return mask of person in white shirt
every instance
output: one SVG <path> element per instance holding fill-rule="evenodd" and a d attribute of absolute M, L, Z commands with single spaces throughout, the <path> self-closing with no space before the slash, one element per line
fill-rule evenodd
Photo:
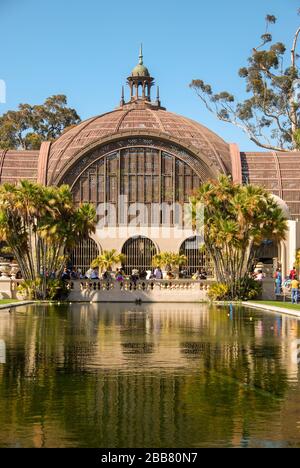
<path fill-rule="evenodd" d="M 156 280 L 162 280 L 163 278 L 163 274 L 161 269 L 159 268 L 157 268 L 154 273 L 154 276 Z"/>
<path fill-rule="evenodd" d="M 263 282 L 264 278 L 264 276 L 263 271 L 259 271 L 255 279 L 255 280 L 259 282 Z"/>
<path fill-rule="evenodd" d="M 90 279 L 93 280 L 97 280 L 99 279 L 99 275 L 97 270 L 93 269 L 91 273 Z"/>

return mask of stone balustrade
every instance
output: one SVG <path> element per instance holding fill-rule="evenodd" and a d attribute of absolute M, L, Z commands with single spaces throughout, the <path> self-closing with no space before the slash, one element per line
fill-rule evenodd
<path fill-rule="evenodd" d="M 22 280 L 16 280 L 9 277 L 1 277 L 0 280 L 0 299 L 17 299 L 21 300 L 25 298 L 20 294 L 18 290 L 18 286 L 24 281 Z"/>
<path fill-rule="evenodd" d="M 169 302 L 180 303 L 189 302 L 201 302 L 207 300 L 207 293 L 213 281 L 171 280 L 148 280 L 134 282 L 130 280 L 124 280 L 123 282 L 102 280 L 82 280 L 80 281 L 70 281 L 69 284 L 70 293 L 69 300 L 74 301 L 113 302 Z"/>
<path fill-rule="evenodd" d="M 92 291 L 109 291 L 113 290 L 130 291 L 152 291 L 156 289 L 163 290 L 208 290 L 211 282 L 207 281 L 179 280 L 140 280 L 136 282 L 129 280 L 124 280 L 123 282 L 102 280 L 80 280 L 80 287 L 82 291 L 87 290 Z M 79 281 L 70 282 L 70 289 L 73 290 L 76 284 L 78 287 Z"/>
<path fill-rule="evenodd" d="M 68 299 L 72 302 L 94 302 L 107 303 L 111 302 L 126 303 L 145 302 L 191 303 L 208 301 L 208 292 L 214 280 L 199 281 L 185 280 L 160 280 L 140 281 L 134 282 L 127 279 L 121 283 L 116 281 L 94 280 L 77 280 L 68 282 L 69 295 Z M 25 299 L 18 290 L 18 286 L 22 284 L 23 280 L 17 280 L 10 277 L 3 277 L 0 281 L 0 299 Z M 262 299 L 267 300 L 276 300 L 274 285 L 274 280 L 266 279 L 263 283 L 263 292 Z"/>

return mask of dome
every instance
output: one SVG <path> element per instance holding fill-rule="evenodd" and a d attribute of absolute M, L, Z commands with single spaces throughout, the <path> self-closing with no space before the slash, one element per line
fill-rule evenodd
<path fill-rule="evenodd" d="M 143 59 L 143 46 L 141 45 L 139 57 L 139 64 L 133 69 L 131 77 L 150 77 L 150 74 L 148 69 L 144 66 Z"/>
<path fill-rule="evenodd" d="M 135 77 L 150 77 L 150 74 L 148 70 L 144 65 L 140 64 L 139 64 L 133 69 L 132 74 L 132 76 Z"/>
<path fill-rule="evenodd" d="M 273 200 L 277 203 L 278 207 L 281 208 L 282 212 L 283 212 L 284 216 L 287 220 L 291 220 L 291 216 L 289 208 L 286 202 L 279 197 L 273 194 L 272 195 Z"/>
<path fill-rule="evenodd" d="M 156 137 L 161 140 L 166 139 L 192 153 L 197 157 L 203 156 L 209 161 L 210 165 L 215 167 L 215 172 L 230 173 L 231 169 L 230 149 L 228 144 L 217 135 L 205 127 L 192 120 L 167 111 L 162 108 L 148 105 L 138 102 L 127 105 L 109 113 L 90 119 L 69 130 L 51 145 L 48 163 L 48 183 L 56 183 L 65 171 L 67 166 L 70 167 L 77 157 L 90 149 L 93 145 L 97 146 L 117 138 L 138 136 L 149 137 Z"/>

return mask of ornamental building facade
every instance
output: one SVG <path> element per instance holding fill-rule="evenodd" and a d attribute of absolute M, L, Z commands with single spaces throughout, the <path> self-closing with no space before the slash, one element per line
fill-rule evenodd
<path fill-rule="evenodd" d="M 39 151 L 0 151 L 0 183 L 16 183 L 20 180 L 25 179 L 47 185 L 70 184 L 76 203 L 91 202 L 98 208 L 98 230 L 90 241 L 80 242 L 72 255 L 73 264 L 83 270 L 88 269 L 91 262 L 101 251 L 115 249 L 127 256 L 126 270 L 150 268 L 154 254 L 165 251 L 180 252 L 188 257 L 188 269 L 191 274 L 200 267 L 205 267 L 209 274 L 213 274 L 208 256 L 199 250 L 200 242 L 186 223 L 190 195 L 205 181 L 215 179 L 222 174 L 231 175 L 234 181 L 245 184 L 249 183 L 263 186 L 273 194 L 286 215 L 289 227 L 287 239 L 278 246 L 267 240 L 262 246 L 258 258 L 271 272 L 279 263 L 286 274 L 294 264 L 296 251 L 300 246 L 300 153 L 252 152 L 241 152 L 237 144 L 229 144 L 204 126 L 188 118 L 169 112 L 161 105 L 159 88 L 153 101 L 150 95 L 155 82 L 144 64 L 141 51 L 138 63 L 127 80 L 131 96 L 126 102 L 123 88 L 120 105 L 116 110 L 94 117 L 69 130 L 54 142 L 44 142 Z"/>

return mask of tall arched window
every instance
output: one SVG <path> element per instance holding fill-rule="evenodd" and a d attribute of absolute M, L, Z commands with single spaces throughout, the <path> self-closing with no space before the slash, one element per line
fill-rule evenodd
<path fill-rule="evenodd" d="M 176 203 L 181 207 L 189 203 L 189 199 L 192 194 L 201 184 L 200 178 L 188 163 L 167 152 L 151 147 L 132 147 L 106 155 L 84 171 L 74 185 L 72 189 L 75 203 L 79 205 L 86 202 L 92 203 L 97 206 L 102 206 L 105 214 L 109 206 L 113 212 L 113 216 L 99 215 L 99 221 L 104 218 L 108 225 L 111 218 L 118 225 L 126 225 L 134 219 L 139 218 L 139 225 L 146 226 L 172 226 L 178 222 L 178 215 L 172 211 L 168 211 L 168 207 L 172 207 Z M 141 203 L 144 208 L 142 217 L 136 205 Z M 163 204 L 164 210 L 160 209 Z"/>
<path fill-rule="evenodd" d="M 182 245 L 180 249 L 180 254 L 186 256 L 188 260 L 187 265 L 188 274 L 191 276 L 196 273 L 200 269 L 205 270 L 209 278 L 214 276 L 214 270 L 211 258 L 207 252 L 203 248 L 202 238 L 196 236 L 186 240 Z"/>
<path fill-rule="evenodd" d="M 90 238 L 86 240 L 83 240 L 79 243 L 77 245 L 70 255 L 70 261 L 73 267 L 79 269 L 84 273 L 90 268 L 92 261 L 100 255 L 100 249 L 97 243 L 92 239 Z"/>
<path fill-rule="evenodd" d="M 152 262 L 153 258 L 157 253 L 157 249 L 154 243 L 150 239 L 141 236 L 137 236 L 130 239 L 125 243 L 123 247 L 122 252 L 126 257 L 126 261 L 124 266 L 126 274 L 131 274 L 134 269 L 140 270 L 138 271 L 144 270 L 146 271 L 152 269 Z"/>

